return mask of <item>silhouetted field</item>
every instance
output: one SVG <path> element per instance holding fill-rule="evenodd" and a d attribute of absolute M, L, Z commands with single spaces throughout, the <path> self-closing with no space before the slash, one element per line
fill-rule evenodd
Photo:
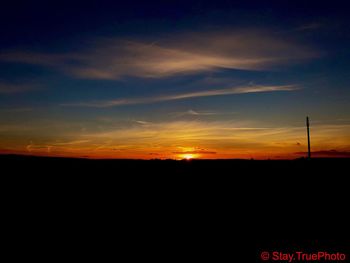
<path fill-rule="evenodd" d="M 347 184 L 348 170 L 350 159 L 337 159 L 333 158 L 323 159 L 269 160 L 184 160 L 180 161 L 172 160 L 131 160 L 109 159 L 102 160 L 90 159 L 42 157 L 11 155 L 0 155 L 0 163 L 3 168 L 3 178 L 9 179 L 18 178 L 22 180 L 28 180 L 29 184 L 38 179 L 38 185 L 46 180 L 57 185 L 61 183 L 66 184 L 82 183 L 99 184 L 105 187 L 118 186 L 123 182 L 138 184 L 146 186 L 165 185 L 170 188 L 180 183 L 181 187 L 192 186 L 192 184 L 204 185 L 203 191 L 207 186 L 211 191 L 215 191 L 215 187 L 222 188 L 230 188 L 227 192 L 233 192 L 241 189 L 238 187 L 250 187 L 249 192 L 259 185 L 263 187 L 256 190 L 267 189 L 264 193 L 289 190 L 295 192 L 295 189 L 303 189 L 307 192 L 318 191 L 325 191 L 322 195 L 329 191 L 343 187 Z M 160 186 L 160 190 L 165 188 Z"/>
<path fill-rule="evenodd" d="M 83 248 L 82 254 L 91 253 L 98 259 L 105 254 L 96 251 L 114 251 L 116 246 L 130 257 L 141 254 L 145 257 L 160 258 L 164 255 L 176 259 L 208 259 L 213 261 L 229 259 L 245 262 L 259 262 L 259 251 L 281 250 L 286 251 L 329 249 L 336 251 L 347 246 L 346 240 L 348 187 L 347 170 L 349 159 L 325 159 L 274 161 L 234 160 L 149 161 L 135 160 L 95 160 L 2 155 L 0 159 L 2 168 L 1 181 L 7 214 L 16 230 L 27 237 L 24 242 L 31 243 L 31 237 L 38 235 L 36 229 L 41 229 L 41 235 L 45 235 L 47 228 L 49 237 L 62 238 L 66 244 L 76 249 L 76 239 Z M 44 249 L 50 252 L 51 246 L 47 244 Z M 109 239 L 122 241 L 117 245 Z"/>

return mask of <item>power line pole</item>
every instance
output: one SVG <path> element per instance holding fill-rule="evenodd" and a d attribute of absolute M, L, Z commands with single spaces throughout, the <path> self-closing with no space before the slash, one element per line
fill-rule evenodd
<path fill-rule="evenodd" d="M 308 159 L 312 158 L 311 157 L 310 144 L 310 137 L 309 122 L 309 118 L 307 115 L 306 120 L 307 132 L 308 148 Z"/>

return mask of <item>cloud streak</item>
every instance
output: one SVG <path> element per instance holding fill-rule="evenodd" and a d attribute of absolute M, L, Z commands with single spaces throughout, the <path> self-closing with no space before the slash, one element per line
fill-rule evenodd
<path fill-rule="evenodd" d="M 24 84 L 14 84 L 10 83 L 0 82 L 0 94 L 10 94 L 21 93 L 31 91 L 38 88 L 38 87 L 34 85 Z"/>
<path fill-rule="evenodd" d="M 176 154 L 216 154 L 216 152 L 214 151 L 200 150 L 197 150 L 193 151 L 182 151 L 184 152 L 178 151 L 172 153 Z"/>
<path fill-rule="evenodd" d="M 0 56 L 0 61 L 19 63 L 24 63 L 56 68 L 77 78 L 90 79 L 118 79 L 128 76 L 146 78 L 160 78 L 183 74 L 191 74 L 201 72 L 215 71 L 223 69 L 257 70 L 268 69 L 275 65 L 287 64 L 318 56 L 317 52 L 305 46 L 260 30 L 245 29 L 241 31 L 231 32 L 209 32 L 185 34 L 168 37 L 162 37 L 150 43 L 144 40 L 136 40 L 130 41 L 122 39 L 112 38 L 99 39 L 89 46 L 77 52 L 55 54 L 45 53 L 38 53 L 27 51 L 13 51 L 3 52 Z"/>
<path fill-rule="evenodd" d="M 174 115 L 178 117 L 185 116 L 209 116 L 223 114 L 215 111 L 199 111 L 190 109 L 190 110 L 183 112 L 177 112 L 172 115 Z"/>
<path fill-rule="evenodd" d="M 33 108 L 25 107 L 16 107 L 12 108 L 0 108 L 0 114 L 1 112 L 8 113 L 18 113 L 29 112 L 33 111 Z"/>
<path fill-rule="evenodd" d="M 228 95 L 242 94 L 251 93 L 274 92 L 279 91 L 294 91 L 299 89 L 299 87 L 295 85 L 283 85 L 279 86 L 247 86 L 227 88 L 225 89 L 207 90 L 191 92 L 175 94 L 158 96 L 128 98 L 96 102 L 87 102 L 69 103 L 61 104 L 61 106 L 80 107 L 92 107 L 101 108 L 122 106 L 126 105 L 147 104 L 160 102 L 180 100 L 186 99 L 217 96 Z"/>
<path fill-rule="evenodd" d="M 323 24 L 314 22 L 312 23 L 305 24 L 301 26 L 300 26 L 295 29 L 297 31 L 307 31 L 314 30 L 318 29 L 322 27 L 322 25 Z"/>

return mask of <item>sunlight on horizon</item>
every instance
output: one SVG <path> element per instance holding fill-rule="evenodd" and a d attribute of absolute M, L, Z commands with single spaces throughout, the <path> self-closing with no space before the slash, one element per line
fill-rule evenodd
<path fill-rule="evenodd" d="M 181 155 L 182 159 L 190 160 L 193 159 L 198 158 L 198 155 L 196 154 L 183 154 Z"/>

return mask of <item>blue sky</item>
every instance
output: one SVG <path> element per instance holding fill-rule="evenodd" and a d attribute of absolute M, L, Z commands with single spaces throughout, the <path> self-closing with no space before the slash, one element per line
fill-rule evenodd
<path fill-rule="evenodd" d="M 176 158 L 179 152 L 201 152 L 198 157 L 266 157 L 291 156 L 304 151 L 303 130 L 305 116 L 309 114 L 315 129 L 315 151 L 334 151 L 347 154 L 350 148 L 349 63 L 349 21 L 346 3 L 334 1 L 332 5 L 314 1 L 303 2 L 259 1 L 171 1 L 127 1 L 86 1 L 44 3 L 30 2 L 5 3 L 1 10 L 0 75 L 0 149 L 4 152 L 13 152 L 76 156 L 131 158 L 165 157 Z M 260 131 L 253 134 L 241 134 L 243 129 Z M 228 138 L 224 129 L 235 129 Z M 210 128 L 214 128 L 204 135 L 198 131 Z"/>

